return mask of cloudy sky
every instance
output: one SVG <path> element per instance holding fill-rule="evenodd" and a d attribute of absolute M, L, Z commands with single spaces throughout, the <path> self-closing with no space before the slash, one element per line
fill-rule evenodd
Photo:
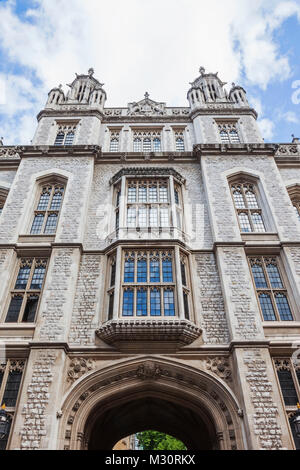
<path fill-rule="evenodd" d="M 140 100 L 147 90 L 155 101 L 165 101 L 168 105 L 187 106 L 186 94 L 190 83 L 199 75 L 199 67 L 203 65 L 207 71 L 218 72 L 220 77 L 230 85 L 233 81 L 245 87 L 250 101 L 259 113 L 259 121 L 265 141 L 291 142 L 291 133 L 300 137 L 300 0 L 196 0 L 0 0 L 0 136 L 4 137 L 4 144 L 29 144 L 36 126 L 35 116 L 45 103 L 48 91 L 60 83 L 67 89 L 66 84 L 72 81 L 75 73 L 86 73 L 91 66 L 95 69 L 95 77 L 104 83 L 108 98 L 106 106 L 126 106 L 128 102 Z"/>

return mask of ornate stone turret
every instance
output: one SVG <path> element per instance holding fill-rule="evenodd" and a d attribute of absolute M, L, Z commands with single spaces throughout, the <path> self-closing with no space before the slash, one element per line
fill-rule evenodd
<path fill-rule="evenodd" d="M 88 75 L 80 75 L 76 74 L 76 79 L 72 83 L 67 85 L 71 88 L 68 93 L 66 102 L 69 104 L 89 104 L 94 107 L 95 106 L 99 107 L 103 109 L 106 99 L 107 98 L 106 93 L 103 89 L 103 84 L 93 77 L 94 71 L 91 67 L 88 72 Z"/>
<path fill-rule="evenodd" d="M 223 102 L 228 100 L 227 92 L 223 87 L 227 84 L 221 81 L 217 74 L 210 73 L 206 74 L 204 67 L 201 67 L 199 71 L 200 71 L 200 75 L 195 81 L 191 83 L 192 87 L 190 89 L 188 93 L 188 99 L 192 110 L 193 109 L 200 106 L 207 104 L 205 103 Z"/>
<path fill-rule="evenodd" d="M 56 105 L 61 104 L 65 102 L 65 97 L 64 93 L 62 89 L 62 85 L 60 84 L 58 87 L 51 89 L 48 95 L 48 99 L 46 104 L 46 108 L 49 107 L 53 107 L 53 105 Z"/>
<path fill-rule="evenodd" d="M 229 99 L 235 103 L 241 106 L 249 106 L 249 104 L 246 95 L 246 91 L 242 87 L 237 85 L 234 83 L 232 83 L 232 88 L 230 91 L 229 95 Z"/>

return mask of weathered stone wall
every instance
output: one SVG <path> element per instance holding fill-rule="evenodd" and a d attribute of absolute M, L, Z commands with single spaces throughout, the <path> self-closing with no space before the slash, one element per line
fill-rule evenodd
<path fill-rule="evenodd" d="M 87 255 L 82 255 L 79 270 L 71 324 L 69 339 L 70 343 L 80 345 L 87 345 L 94 344 L 95 340 L 95 331 L 99 323 L 99 311 L 103 306 L 103 300 L 101 297 L 101 292 L 102 286 L 105 281 L 105 274 L 103 270 L 104 258 L 100 255 Z"/>
<path fill-rule="evenodd" d="M 231 334 L 231 339 L 247 340 L 250 341 L 255 339 L 259 339 L 264 337 L 261 319 L 249 268 L 244 250 L 244 248 L 238 247 L 219 247 L 217 251 L 217 256 L 226 308 L 228 324 Z"/>
<path fill-rule="evenodd" d="M 275 450 L 286 448 L 290 443 L 283 414 L 284 414 L 280 401 L 277 387 L 274 385 L 275 381 L 275 377 L 270 378 L 273 371 L 271 361 L 268 357 L 268 351 L 264 352 L 258 348 L 252 349 L 243 349 L 243 361 L 245 368 L 245 377 L 246 385 L 244 391 L 244 397 L 247 402 L 246 406 L 249 406 L 247 416 L 250 425 L 253 433 L 254 449 Z"/>
<path fill-rule="evenodd" d="M 53 250 L 48 269 L 42 299 L 39 310 L 39 315 L 35 335 L 35 339 L 42 341 L 65 341 L 67 340 L 72 313 L 80 256 L 80 252 L 78 248 L 58 248 Z"/>
<path fill-rule="evenodd" d="M 243 170 L 255 175 L 259 173 L 263 189 L 271 212 L 270 216 L 274 221 L 275 225 L 274 229 L 278 231 L 281 240 L 295 240 L 300 238 L 300 225 L 294 224 L 294 212 L 289 200 L 287 192 L 284 186 L 278 169 L 272 157 L 256 156 L 235 156 L 222 155 L 218 156 L 202 157 L 202 165 L 203 175 L 209 201 L 209 206 L 215 239 L 222 241 L 239 241 L 240 239 L 238 224 L 227 179 L 228 173 Z M 268 212 L 268 206 L 262 208 L 264 212 Z"/>
<path fill-rule="evenodd" d="M 16 171 L 14 170 L 9 171 L 1 170 L 0 168 L 0 190 L 1 188 L 1 183 L 4 183 L 8 186 L 10 186 L 14 179 L 16 175 Z"/>
<path fill-rule="evenodd" d="M 22 160 L 7 199 L 5 209 L 1 217 L 0 224 L 0 243 L 15 243 L 20 234 L 26 234 L 30 233 L 30 223 L 32 219 L 36 203 L 35 196 L 38 192 L 34 175 L 45 172 L 61 170 L 68 175 L 67 187 L 62 210 L 59 221 L 56 237 L 56 241 L 67 243 L 72 242 L 81 241 L 82 232 L 85 221 L 85 212 L 86 202 L 89 195 L 89 188 L 93 170 L 93 159 L 89 158 L 58 158 L 49 156 L 44 158 L 31 158 Z"/>
<path fill-rule="evenodd" d="M 120 165 L 96 165 L 95 168 L 88 213 L 84 243 L 84 248 L 88 250 L 97 249 L 103 249 L 106 245 L 105 238 L 110 234 L 109 220 L 114 212 L 112 205 L 111 187 L 109 183 L 110 179 L 122 168 L 127 167 L 143 167 L 147 168 L 147 165 L 135 164 Z M 168 168 L 172 167 L 186 179 L 185 190 L 184 210 L 186 226 L 186 231 L 190 235 L 192 240 L 190 246 L 195 249 L 212 249 L 212 238 L 206 200 L 203 185 L 199 164 L 174 165 L 171 161 L 170 164 L 161 164 L 160 167 L 164 168 Z"/>
<path fill-rule="evenodd" d="M 195 287 L 194 298 L 197 318 L 199 318 L 203 332 L 204 342 L 213 344 L 226 343 L 229 341 L 229 334 L 220 280 L 218 271 L 213 253 L 202 253 L 195 255 L 195 266 L 197 274 L 195 278 Z"/>

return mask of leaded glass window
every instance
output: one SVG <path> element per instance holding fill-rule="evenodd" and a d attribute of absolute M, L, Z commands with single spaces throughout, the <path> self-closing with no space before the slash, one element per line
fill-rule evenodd
<path fill-rule="evenodd" d="M 288 295 L 280 269 L 278 257 L 262 257 L 250 257 L 249 259 L 254 283 L 257 293 L 262 314 L 264 321 L 290 321 L 294 320 L 288 298 Z"/>
<path fill-rule="evenodd" d="M 145 152 L 147 153 L 152 152 L 162 152 L 161 141 L 161 131 L 139 130 L 141 131 L 135 131 L 133 135 L 133 152 Z"/>
<path fill-rule="evenodd" d="M 241 142 L 238 131 L 236 125 L 236 123 L 229 123 L 223 122 L 225 123 L 219 123 L 218 126 L 220 138 L 221 142 L 227 144 L 236 144 Z"/>
<path fill-rule="evenodd" d="M 264 221 L 262 215 L 262 210 L 260 209 L 256 186 L 252 183 L 245 181 L 246 182 L 235 183 L 231 184 L 231 191 L 235 207 L 238 217 L 240 228 L 242 233 L 259 232 L 266 232 Z"/>
<path fill-rule="evenodd" d="M 0 362 L 0 407 L 4 406 L 8 413 L 11 423 L 14 415 L 18 396 L 24 368 L 25 364 L 23 360 L 9 359 L 3 362 Z M 0 450 L 6 450 L 9 437 L 9 433 L 4 439 L 0 439 Z"/>
<path fill-rule="evenodd" d="M 171 215 L 170 200 L 168 180 L 158 180 L 154 181 L 148 180 L 142 180 L 138 181 L 129 181 L 127 189 L 127 227 L 171 227 Z"/>
<path fill-rule="evenodd" d="M 59 125 L 58 130 L 54 144 L 56 146 L 72 146 L 75 138 L 75 135 L 77 124 L 71 124 L 65 123 Z"/>
<path fill-rule="evenodd" d="M 286 409 L 287 416 L 291 424 L 291 428 L 295 443 L 296 449 L 300 449 L 300 439 L 296 435 L 295 430 L 291 422 L 292 418 L 297 410 L 297 404 L 300 403 L 300 366 L 297 361 L 292 360 L 288 357 L 286 358 L 278 358 L 274 359 L 274 362 L 277 373 L 283 401 Z"/>
<path fill-rule="evenodd" d="M 37 310 L 46 272 L 47 263 L 47 259 L 30 258 L 28 259 L 21 259 L 19 262 L 19 267 L 17 276 L 10 294 L 10 300 L 5 322 L 10 323 L 20 322 L 27 323 L 31 323 L 35 321 Z"/>
<path fill-rule="evenodd" d="M 185 150 L 184 139 L 182 137 L 178 137 L 176 140 L 176 151 L 180 152 L 184 152 Z"/>
<path fill-rule="evenodd" d="M 151 316 L 176 316 L 175 299 L 174 264 L 173 251 L 153 250 L 148 251 L 128 251 L 124 252 L 122 283 L 123 288 L 122 301 L 122 316 Z"/>
<path fill-rule="evenodd" d="M 38 203 L 35 211 L 30 233 L 34 235 L 43 234 L 55 234 L 56 230 L 63 199 L 65 189 L 63 185 L 59 184 L 55 185 L 47 185 L 43 186 L 40 195 Z"/>
<path fill-rule="evenodd" d="M 117 138 L 112 138 L 110 142 L 110 150 L 108 151 L 113 152 L 118 152 L 119 150 L 119 139 Z"/>

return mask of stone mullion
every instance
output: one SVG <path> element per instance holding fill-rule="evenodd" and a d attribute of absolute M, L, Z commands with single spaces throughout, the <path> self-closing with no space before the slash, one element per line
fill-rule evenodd
<path fill-rule="evenodd" d="M 115 281 L 114 296 L 113 315 L 113 319 L 116 320 L 119 318 L 119 312 L 121 300 L 121 292 L 122 292 L 121 288 L 122 280 L 123 268 L 122 247 L 118 245 L 116 255 L 116 268 Z"/>
<path fill-rule="evenodd" d="M 175 246 L 174 258 L 175 258 L 176 283 L 177 299 L 178 311 L 177 315 L 178 315 L 180 319 L 185 319 L 184 305 L 183 292 L 182 280 L 181 276 L 180 255 L 180 250 L 178 246 Z M 175 291 L 174 293 L 174 299 L 175 297 Z"/>
<path fill-rule="evenodd" d="M 121 194 L 119 204 L 119 229 L 123 229 L 126 225 L 126 217 L 127 203 L 126 184 L 126 177 L 122 175 L 121 184 Z"/>

